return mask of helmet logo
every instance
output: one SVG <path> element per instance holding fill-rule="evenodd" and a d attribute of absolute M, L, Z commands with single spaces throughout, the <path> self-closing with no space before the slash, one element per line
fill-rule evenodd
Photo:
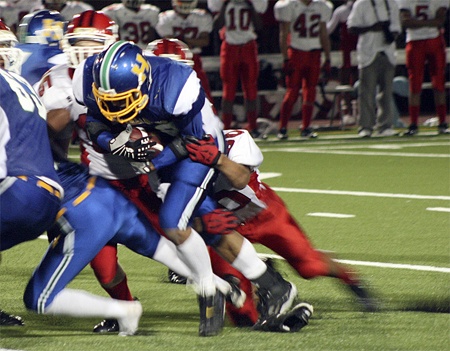
<path fill-rule="evenodd" d="M 150 67 L 148 62 L 141 54 L 137 54 L 136 57 L 136 62 L 133 66 L 131 70 L 131 72 L 137 75 L 138 77 L 140 87 L 143 84 L 147 77 L 150 71 Z"/>
<path fill-rule="evenodd" d="M 46 18 L 42 20 L 43 28 L 39 33 L 41 35 L 52 40 L 53 41 L 57 41 L 61 39 L 63 34 L 63 24 L 62 22 L 53 20 L 53 19 Z"/>

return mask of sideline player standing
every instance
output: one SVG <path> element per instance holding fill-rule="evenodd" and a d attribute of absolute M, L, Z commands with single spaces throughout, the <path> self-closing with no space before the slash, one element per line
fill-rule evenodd
<path fill-rule="evenodd" d="M 52 0 L 43 0 L 43 4 L 46 9 L 50 10 L 57 11 L 63 16 L 66 21 L 70 21 L 75 15 L 88 10 L 93 10 L 93 6 L 89 4 L 82 1 Z"/>
<path fill-rule="evenodd" d="M 155 27 L 156 27 L 160 10 L 158 7 L 148 4 L 144 4 L 145 0 L 122 0 L 122 3 L 116 3 L 105 7 L 101 10 L 119 26 L 119 36 L 121 40 L 132 41 L 144 50 L 147 44 L 157 38 Z"/>
<path fill-rule="evenodd" d="M 215 0 L 208 0 L 208 8 L 214 13 L 219 12 L 215 20 L 215 29 L 220 31 L 223 38 L 220 50 L 220 75 L 223 85 L 222 108 L 222 118 L 225 130 L 231 128 L 233 117 L 233 105 L 239 80 L 241 82 L 244 95 L 247 127 L 253 137 L 262 137 L 257 129 L 257 97 L 259 69 L 257 38 L 257 30 L 261 29 L 261 20 L 260 15 L 266 12 L 268 5 L 268 0 L 252 0 L 248 1 L 234 0 L 229 1 Z"/>
<path fill-rule="evenodd" d="M 449 0 L 397 0 L 400 11 L 400 18 L 402 27 L 406 29 L 406 63 L 408 71 L 409 81 L 409 107 L 410 125 L 404 135 L 408 136 L 412 136 L 418 133 L 418 122 L 420 111 L 421 94 L 425 68 L 427 63 L 434 92 L 434 99 L 437 115 L 439 119 L 438 134 L 450 134 L 446 120 L 447 111 L 446 102 L 445 80 L 446 60 L 444 33 L 443 26 L 446 20 L 446 16 L 449 6 Z"/>
<path fill-rule="evenodd" d="M 198 0 L 172 0 L 172 4 L 173 10 L 168 10 L 160 13 L 156 30 L 159 35 L 164 38 L 176 38 L 187 44 L 193 54 L 193 58 L 194 64 L 193 68 L 201 82 L 203 88 L 210 102 L 213 103 L 209 81 L 207 76 L 203 68 L 201 57 L 202 48 L 209 45 L 210 41 L 210 34 L 213 29 L 213 19 L 211 14 L 205 10 L 197 8 Z"/>
<path fill-rule="evenodd" d="M 326 26 L 327 22 L 330 18 L 332 11 L 324 2 L 315 0 L 279 0 L 274 7 L 275 18 L 279 21 L 280 35 L 280 49 L 284 61 L 283 72 L 286 77 L 286 91 L 280 111 L 280 128 L 277 138 L 282 139 L 288 139 L 287 129 L 288 121 L 291 116 L 293 107 L 299 95 L 300 89 L 302 90 L 302 117 L 301 138 L 314 138 L 318 136 L 310 127 L 316 93 L 316 88 L 321 71 L 329 75 L 331 67 L 330 62 L 330 52 L 331 48 Z M 321 68 L 321 56 L 323 50 L 325 61 Z"/>

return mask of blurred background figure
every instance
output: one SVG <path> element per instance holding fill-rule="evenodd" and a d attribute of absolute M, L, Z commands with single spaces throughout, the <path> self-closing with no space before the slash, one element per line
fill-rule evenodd
<path fill-rule="evenodd" d="M 43 8 L 42 7 L 41 0 L 6 0 L 0 2 L 0 17 L 4 22 L 8 26 L 9 26 L 12 32 L 16 33 L 19 24 L 23 17 L 29 13 Z"/>
<path fill-rule="evenodd" d="M 420 113 L 420 102 L 425 69 L 427 63 L 430 75 L 434 93 L 435 108 L 439 119 L 438 134 L 449 134 L 450 132 L 446 119 L 446 104 L 445 79 L 446 62 L 445 43 L 443 26 L 446 20 L 449 4 L 449 0 L 397 0 L 400 10 L 400 15 L 402 27 L 406 30 L 406 64 L 408 72 L 409 82 L 409 110 L 410 124 L 407 131 L 403 134 L 406 136 L 412 136 L 418 133 L 418 121 Z"/>
<path fill-rule="evenodd" d="M 356 51 L 358 36 L 353 34 L 349 33 L 347 25 L 347 20 L 353 6 L 355 0 L 347 0 L 346 3 L 336 8 L 332 15 L 331 19 L 327 23 L 327 31 L 330 36 L 335 30 L 339 30 L 339 48 L 342 54 L 342 65 L 339 69 L 339 80 L 341 85 L 348 85 L 353 86 L 358 79 L 358 70 L 356 64 L 352 64 L 351 55 L 352 51 Z M 342 116 L 339 117 L 344 120 L 351 120 L 355 118 L 352 115 L 352 93 L 345 93 L 340 103 Z"/>
<path fill-rule="evenodd" d="M 267 11 L 268 0 L 252 0 L 248 1 L 236 0 L 227 1 L 217 0 L 208 0 L 208 8 L 214 13 L 218 13 L 215 19 L 214 28 L 220 31 L 222 42 L 220 49 L 220 76 L 223 88 L 222 103 L 222 118 L 225 130 L 231 128 L 233 120 L 233 106 L 239 81 L 244 95 L 247 124 L 246 128 L 254 138 L 265 137 L 257 130 L 257 99 L 259 68 L 257 37 L 257 32 L 262 28 L 261 14 Z"/>
<path fill-rule="evenodd" d="M 24 57 L 22 67 L 21 75 L 32 85 L 38 82 L 47 70 L 53 66 L 59 64 L 63 64 L 67 61 L 59 46 L 59 42 L 62 38 L 65 28 L 65 20 L 58 11 L 40 10 L 24 16 L 19 25 L 17 36 L 20 43 L 17 47 L 21 49 Z"/>
<path fill-rule="evenodd" d="M 93 6 L 85 2 L 79 1 L 55 0 L 42 0 L 44 8 L 50 10 L 54 11 L 58 11 L 63 16 L 66 21 L 70 21 L 73 17 L 75 15 L 88 10 L 93 10 Z"/>
<path fill-rule="evenodd" d="M 13 33 L 8 26 L 6 26 L 0 18 L 0 68 L 14 72 L 20 74 L 22 59 L 23 54 L 21 50 L 15 47 L 18 43 L 17 37 Z"/>
<path fill-rule="evenodd" d="M 394 116 L 392 98 L 393 90 L 393 81 L 396 64 L 396 45 L 395 40 L 401 29 L 398 8 L 394 0 L 358 0 L 353 6 L 348 18 L 347 25 L 351 34 L 359 35 L 357 49 L 359 76 L 359 86 L 358 97 L 360 113 L 358 136 L 363 137 L 371 137 L 373 132 L 377 130 L 377 136 L 393 136 L 399 134 L 392 129 Z"/>
<path fill-rule="evenodd" d="M 194 64 L 193 68 L 201 82 L 203 88 L 210 102 L 213 103 L 209 81 L 202 64 L 201 58 L 202 48 L 210 45 L 210 34 L 213 29 L 213 18 L 211 14 L 205 10 L 197 8 L 198 0 L 172 0 L 172 10 L 168 10 L 160 13 L 156 30 L 159 35 L 164 38 L 176 38 L 187 44 L 193 54 L 193 58 Z"/>
<path fill-rule="evenodd" d="M 280 127 L 277 137 L 282 140 L 288 138 L 287 127 L 294 105 L 298 98 L 300 90 L 302 90 L 302 123 L 300 135 L 303 138 L 316 138 L 317 134 L 310 127 L 316 95 L 316 87 L 319 81 L 321 72 L 325 80 L 330 74 L 331 70 L 330 53 L 331 47 L 326 25 L 333 11 L 322 1 L 303 0 L 297 1 L 288 1 L 280 0 L 275 4 L 274 11 L 275 17 L 279 23 L 280 41 L 280 49 L 284 61 L 282 70 L 286 81 L 286 90 L 280 112 Z M 325 62 L 321 64 L 322 50 L 324 54 Z"/>
<path fill-rule="evenodd" d="M 158 7 L 149 4 L 145 4 L 145 0 L 122 0 L 122 3 L 116 3 L 105 7 L 101 10 L 114 21 L 119 27 L 119 36 L 121 40 L 132 41 L 140 47 L 140 48 L 145 49 L 148 43 L 158 38 L 157 36 L 155 28 L 157 24 L 160 10 Z"/>
<path fill-rule="evenodd" d="M 162 39 L 158 39 L 148 44 L 145 52 L 149 52 L 155 56 L 166 57 L 173 59 L 173 60 L 187 64 L 192 67 L 194 66 L 193 56 L 192 52 L 186 44 L 180 40 L 172 38 L 164 38 Z"/>

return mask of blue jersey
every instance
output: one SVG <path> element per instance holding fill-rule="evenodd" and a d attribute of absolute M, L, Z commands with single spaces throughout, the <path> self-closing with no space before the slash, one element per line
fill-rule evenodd
<path fill-rule="evenodd" d="M 34 239 L 50 228 L 56 219 L 56 215 L 60 207 L 60 200 L 63 195 L 63 190 L 53 165 L 53 160 L 45 120 L 46 110 L 30 86 L 22 77 L 0 69 L 0 203 L 5 204 L 0 211 L 0 226 L 1 230 L 0 251 L 6 250 L 20 243 Z"/>
<path fill-rule="evenodd" d="M 23 77 L 32 85 L 38 82 L 45 73 L 52 67 L 58 64 L 66 63 L 67 59 L 62 50 L 55 46 L 51 46 L 34 43 L 22 43 L 15 46 L 24 52 L 24 56 L 21 71 L 21 76 Z"/>
<path fill-rule="evenodd" d="M 6 176 L 44 176 L 58 182 L 58 177 L 55 170 L 47 131 L 46 116 L 46 110 L 33 90 L 22 78 L 15 74 L 0 69 L 0 111 L 1 139 L 4 144 L 0 145 L 0 179 Z"/>
<path fill-rule="evenodd" d="M 182 135 L 193 135 L 200 138 L 205 134 L 201 112 L 206 100 L 205 94 L 199 83 L 193 87 L 195 91 L 190 91 L 193 102 L 190 109 L 181 114 L 176 114 L 175 108 L 180 98 L 181 93 L 191 75 L 196 73 L 188 65 L 166 58 L 154 56 L 147 57 L 151 67 L 151 83 L 149 91 L 149 102 L 144 110 L 133 120 L 133 124 L 151 124 L 161 122 L 173 122 Z M 109 152 L 109 142 L 124 126 L 111 123 L 101 115 L 92 92 L 92 85 L 93 81 L 92 68 L 96 57 L 92 56 L 85 61 L 83 79 L 83 98 L 76 97 L 79 101 L 88 107 L 88 123 L 93 120 L 102 121 L 111 131 L 100 134 L 95 142 Z M 176 158 L 170 148 L 165 148 L 163 152 L 152 162 L 158 169 L 176 162 Z"/>
<path fill-rule="evenodd" d="M 145 126 L 160 122 L 171 122 L 176 126 L 181 135 L 192 135 L 198 138 L 202 138 L 210 124 L 214 126 L 211 133 L 218 143 L 220 149 L 224 150 L 224 142 L 221 128 L 216 128 L 218 119 L 214 114 L 197 77 L 192 68 L 182 63 L 166 58 L 151 56 L 146 58 L 151 66 L 151 82 L 148 94 L 149 98 L 147 106 L 131 121 L 132 124 Z M 157 170 L 170 167 L 166 170 L 170 173 L 171 184 L 159 212 L 159 217 L 162 228 L 186 228 L 190 221 L 193 213 L 203 201 L 205 197 L 204 191 L 214 176 L 214 169 L 193 161 L 188 157 L 180 160 L 170 147 L 165 147 L 163 151 L 151 161 Z M 75 98 L 88 107 L 87 128 L 90 122 L 95 127 L 93 141 L 103 149 L 109 151 L 109 142 L 123 130 L 125 125 L 117 123 L 112 123 L 102 116 L 92 91 L 93 77 L 93 67 L 96 57 L 89 57 L 74 76 L 74 90 Z"/>

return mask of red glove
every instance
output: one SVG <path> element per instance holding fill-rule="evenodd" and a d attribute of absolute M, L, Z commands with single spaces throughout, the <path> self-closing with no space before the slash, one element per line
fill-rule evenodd
<path fill-rule="evenodd" d="M 201 140 L 191 137 L 186 137 L 185 140 L 186 144 L 186 148 L 189 153 L 189 156 L 193 161 L 201 163 L 208 166 L 214 167 L 217 163 L 220 157 L 221 153 L 217 148 L 214 140 L 211 135 L 207 135 Z"/>
<path fill-rule="evenodd" d="M 223 235 L 230 234 L 233 230 L 239 226 L 240 222 L 238 218 L 232 212 L 225 209 L 217 209 L 213 211 L 202 216 L 201 219 L 203 227 L 203 232 L 208 234 L 217 235 Z"/>
<path fill-rule="evenodd" d="M 295 69 L 293 64 L 291 60 L 287 59 L 285 59 L 283 64 L 282 69 L 283 74 L 286 76 L 291 75 L 294 71 Z"/>

